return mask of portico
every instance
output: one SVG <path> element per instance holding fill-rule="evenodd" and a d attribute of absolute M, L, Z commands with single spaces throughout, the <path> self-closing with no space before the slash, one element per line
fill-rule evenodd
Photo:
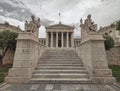
<path fill-rule="evenodd" d="M 46 46 L 48 47 L 61 48 L 65 47 L 70 48 L 68 47 L 73 47 L 74 43 L 73 35 L 74 31 L 73 33 L 74 27 L 61 24 L 57 24 L 55 25 L 54 25 L 46 27 Z"/>

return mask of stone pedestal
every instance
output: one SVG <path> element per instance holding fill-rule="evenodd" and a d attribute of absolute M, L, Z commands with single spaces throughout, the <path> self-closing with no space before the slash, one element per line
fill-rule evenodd
<path fill-rule="evenodd" d="M 78 53 L 82 60 L 90 76 L 93 80 L 94 82 L 105 83 L 112 83 L 116 81 L 114 77 L 112 77 L 112 73 L 110 69 L 109 70 L 107 61 L 106 54 L 104 46 L 104 39 L 102 35 L 95 33 L 90 33 L 86 34 L 85 36 L 83 36 L 81 44 L 77 50 L 79 50 L 79 52 Z"/>
<path fill-rule="evenodd" d="M 8 75 L 5 79 L 6 82 L 11 83 L 24 83 L 28 82 L 31 77 L 31 73 L 32 74 L 35 67 L 38 61 L 39 56 L 39 54 L 40 56 L 39 51 L 38 39 L 34 34 L 26 32 L 24 33 L 19 33 L 19 35 L 17 39 L 17 44 L 15 53 L 13 67 L 9 70 L 9 74 Z"/>

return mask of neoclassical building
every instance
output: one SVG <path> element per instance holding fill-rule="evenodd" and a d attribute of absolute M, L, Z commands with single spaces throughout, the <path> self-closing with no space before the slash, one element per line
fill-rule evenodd
<path fill-rule="evenodd" d="M 61 24 L 61 23 L 58 24 L 46 27 L 46 45 L 49 47 L 57 47 L 55 48 L 60 47 L 72 47 L 74 44 L 73 37 L 74 31 L 74 27 Z"/>
<path fill-rule="evenodd" d="M 58 24 L 52 25 L 46 27 L 46 38 L 44 39 L 45 38 L 40 38 L 39 41 L 40 43 L 47 46 L 47 47 L 56 48 L 67 48 L 75 46 L 73 45 L 78 45 L 79 42 L 80 44 L 80 39 L 75 39 L 74 36 L 74 27 L 73 26 L 65 25 L 60 22 Z"/>
<path fill-rule="evenodd" d="M 9 30 L 13 32 L 16 32 L 17 33 L 22 31 L 22 28 L 21 30 L 19 26 L 14 26 L 10 24 L 8 23 L 10 22 L 3 22 L 5 23 L 0 23 L 0 31 Z"/>
<path fill-rule="evenodd" d="M 98 33 L 102 34 L 103 35 L 109 35 L 114 39 L 115 45 L 115 46 L 119 46 L 120 44 L 119 45 L 120 41 L 120 34 L 118 30 L 116 30 L 115 24 L 112 24 L 110 25 L 99 29 Z"/>

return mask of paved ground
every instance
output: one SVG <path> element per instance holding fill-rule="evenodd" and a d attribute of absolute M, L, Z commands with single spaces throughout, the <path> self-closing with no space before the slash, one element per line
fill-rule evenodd
<path fill-rule="evenodd" d="M 0 91 L 120 91 L 120 87 L 113 85 L 107 85 L 103 84 L 105 85 L 95 84 L 4 84 L 0 86 Z"/>

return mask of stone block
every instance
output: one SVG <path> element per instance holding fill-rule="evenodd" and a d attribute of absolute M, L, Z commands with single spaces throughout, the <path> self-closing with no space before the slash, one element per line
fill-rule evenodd
<path fill-rule="evenodd" d="M 31 78 L 25 77 L 9 77 L 9 76 L 5 78 L 5 82 L 10 83 L 15 83 L 13 84 L 18 83 L 28 83 L 30 79 Z"/>
<path fill-rule="evenodd" d="M 34 69 L 32 68 L 11 68 L 9 71 L 9 77 L 31 77 L 31 75 Z"/>
<path fill-rule="evenodd" d="M 109 69 L 93 69 L 92 74 L 93 72 L 93 76 L 98 77 L 112 77 L 112 71 Z"/>
<path fill-rule="evenodd" d="M 101 61 L 97 60 L 99 61 L 92 61 L 92 65 L 94 69 L 105 69 L 106 68 L 107 70 L 108 66 L 108 65 L 106 61 Z"/>
<path fill-rule="evenodd" d="M 116 82 L 116 79 L 113 77 L 92 77 L 93 82 L 98 83 L 108 84 L 112 84 Z"/>
<path fill-rule="evenodd" d="M 13 67 L 19 67 L 17 68 L 21 67 L 25 68 L 26 67 L 32 67 L 33 65 L 32 60 L 16 60 L 13 65 Z"/>

